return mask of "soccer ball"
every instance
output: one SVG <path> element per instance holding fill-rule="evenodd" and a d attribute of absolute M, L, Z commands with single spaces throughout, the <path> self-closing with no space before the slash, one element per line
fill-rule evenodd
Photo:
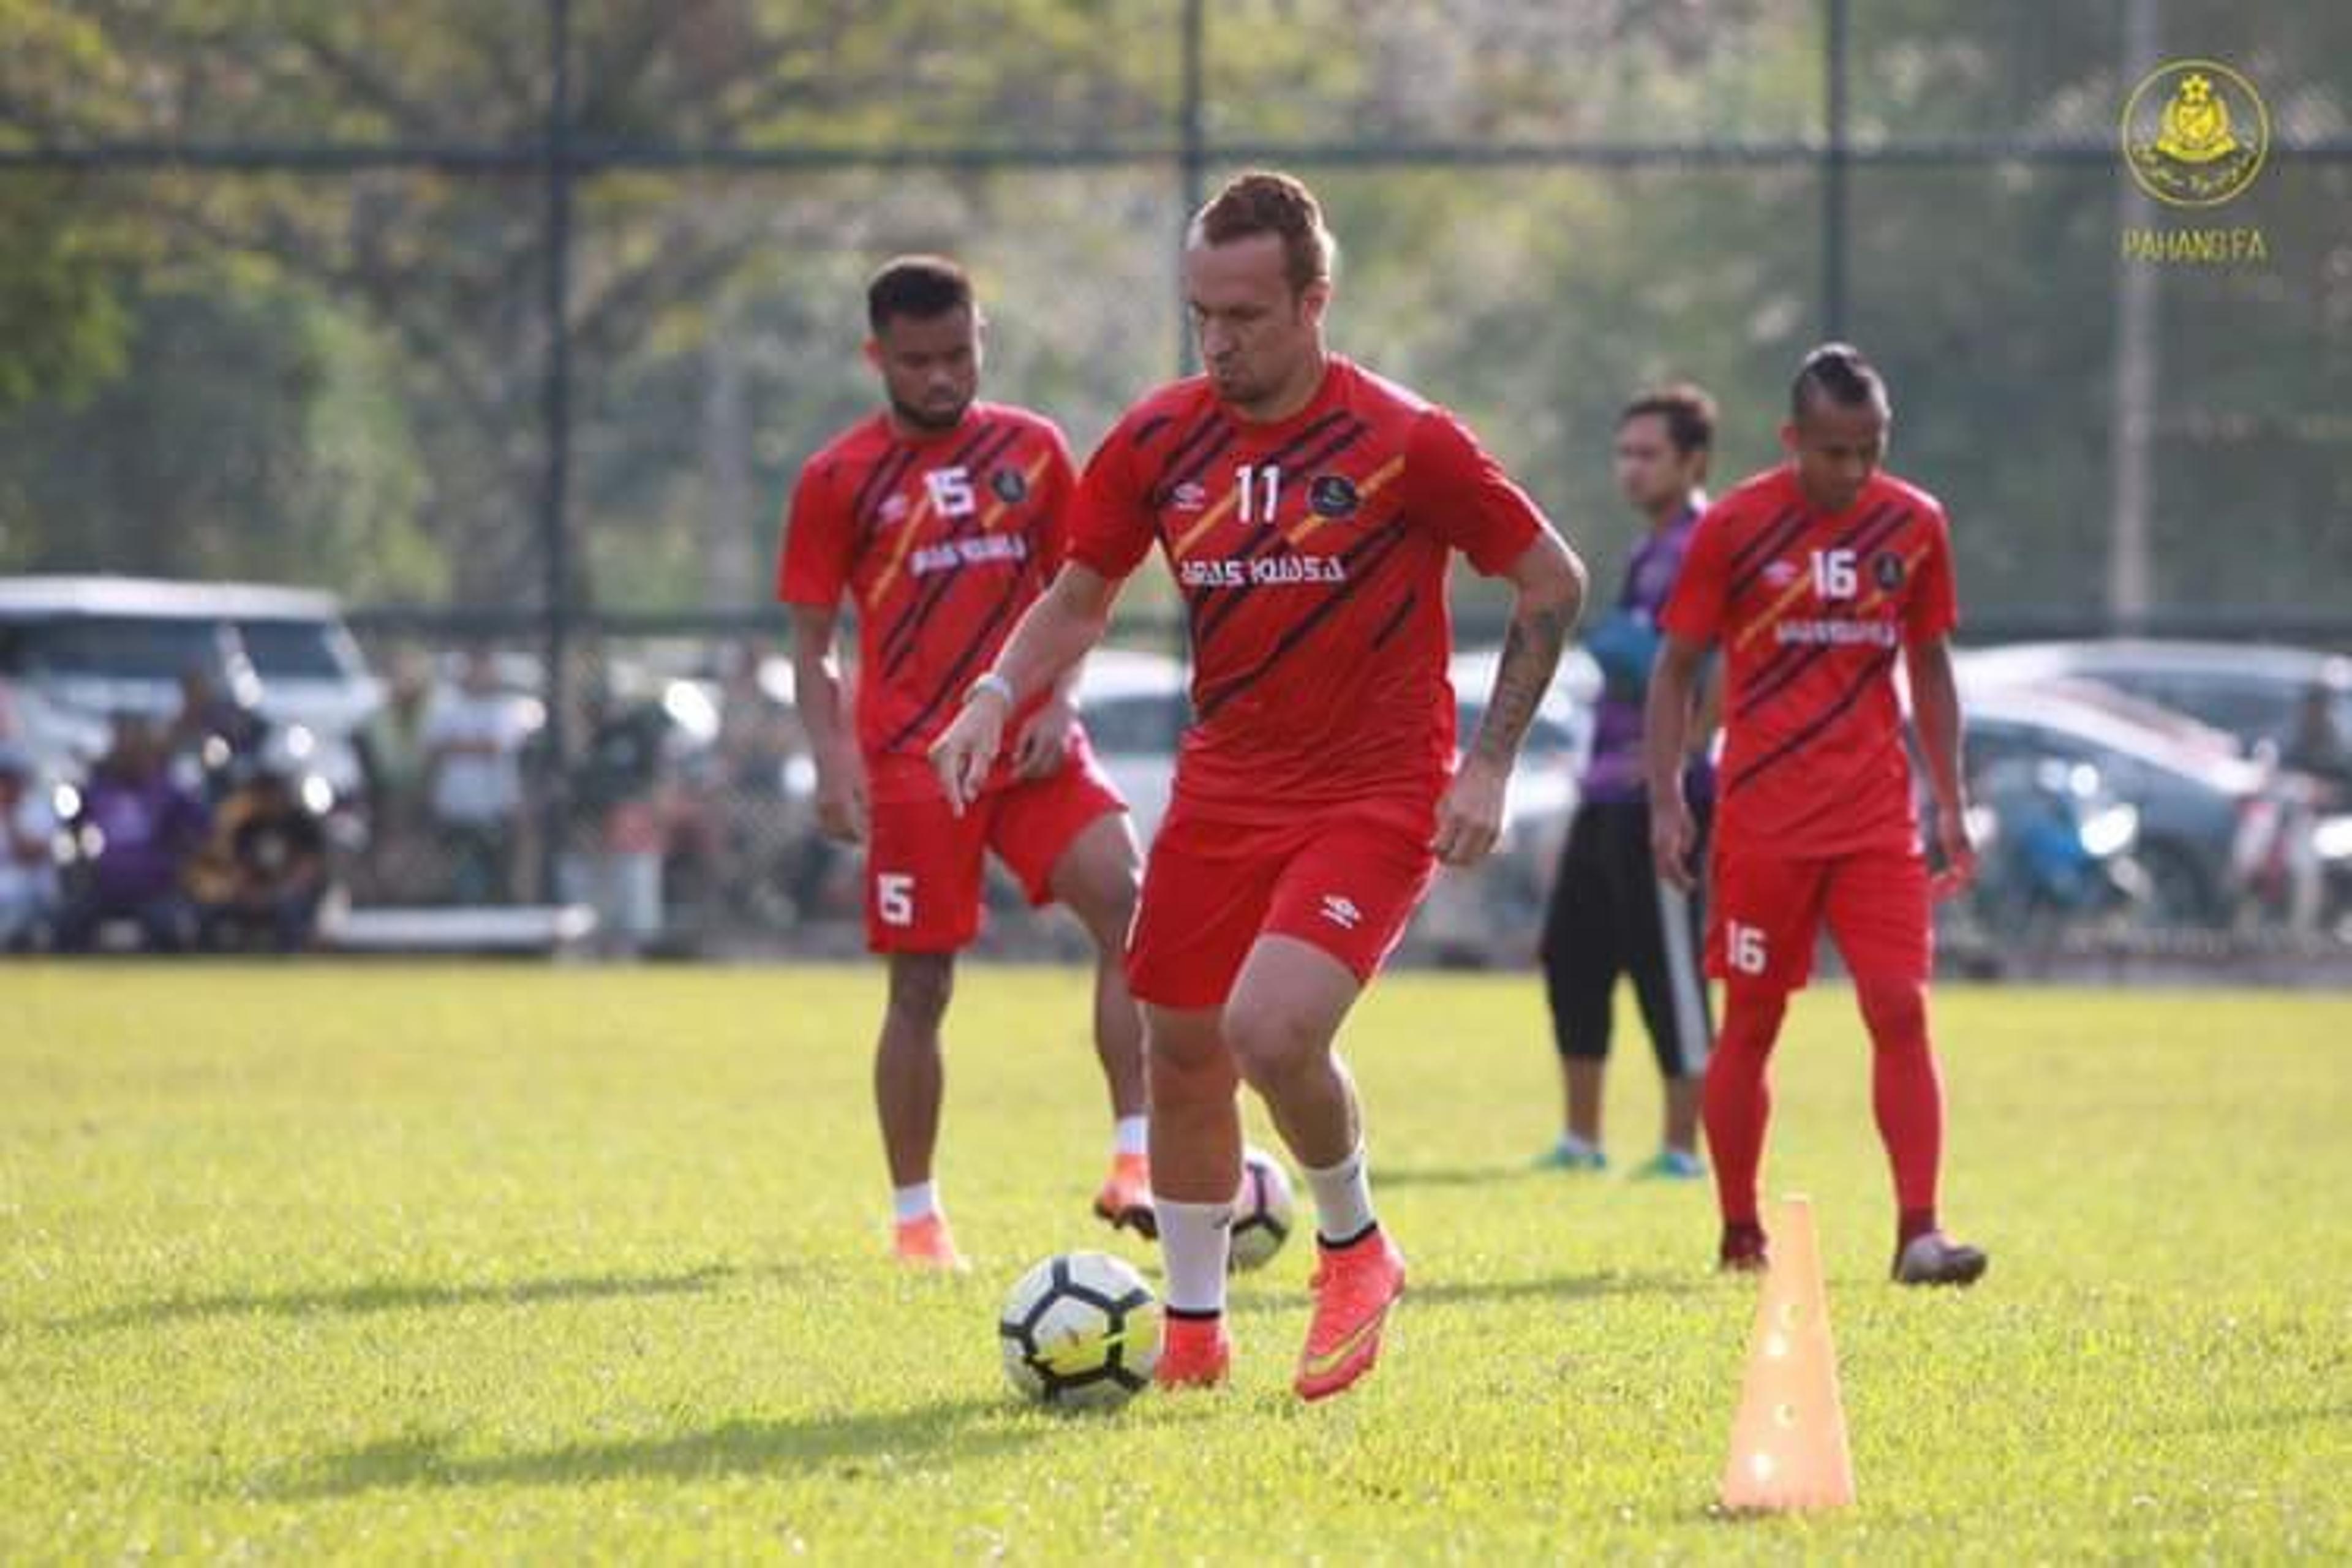
<path fill-rule="evenodd" d="M 1161 1317 L 1157 1299 L 1140 1274 L 1126 1261 L 1105 1253 L 1089 1251 L 1054 1256 L 1035 1265 L 1016 1283 L 1000 1312 L 998 1330 L 1006 1377 L 1015 1390 L 1031 1400 L 1059 1408 L 1097 1408 L 1119 1405 L 1149 1384 L 1161 1348 Z"/>
<path fill-rule="evenodd" d="M 1293 1226 L 1295 1204 L 1292 1187 L 1282 1163 L 1262 1150 L 1251 1146 L 1244 1149 L 1242 1184 L 1234 1203 L 1228 1264 L 1233 1271 L 1255 1270 L 1265 1265 L 1280 1251 Z"/>

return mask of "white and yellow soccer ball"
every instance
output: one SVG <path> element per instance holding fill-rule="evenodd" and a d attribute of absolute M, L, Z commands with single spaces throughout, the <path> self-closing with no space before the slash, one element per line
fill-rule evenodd
<path fill-rule="evenodd" d="M 1253 1146 L 1244 1149 L 1243 1177 L 1234 1207 L 1228 1263 L 1233 1271 L 1249 1271 L 1264 1267 L 1281 1250 L 1294 1226 L 1296 1197 L 1284 1165 L 1265 1151 Z"/>
<path fill-rule="evenodd" d="M 1014 1285 L 999 1315 L 998 1331 L 1006 1377 L 1017 1393 L 1045 1405 L 1066 1409 L 1118 1406 L 1149 1384 L 1160 1351 L 1161 1314 L 1158 1300 L 1141 1275 L 1125 1260 L 1102 1252 L 1058 1254 L 1036 1264 Z"/>

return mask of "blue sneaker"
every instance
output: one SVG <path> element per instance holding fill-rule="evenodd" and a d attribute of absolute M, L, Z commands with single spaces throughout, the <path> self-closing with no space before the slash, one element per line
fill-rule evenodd
<path fill-rule="evenodd" d="M 1607 1158 L 1602 1150 L 1569 1135 L 1562 1135 L 1553 1146 L 1536 1158 L 1532 1164 L 1538 1169 L 1554 1169 L 1573 1172 L 1601 1172 L 1607 1168 Z"/>
<path fill-rule="evenodd" d="M 1635 1179 L 1647 1180 L 1694 1181 L 1704 1177 L 1706 1168 L 1696 1154 L 1671 1148 L 1662 1148 L 1658 1153 L 1633 1173 Z"/>

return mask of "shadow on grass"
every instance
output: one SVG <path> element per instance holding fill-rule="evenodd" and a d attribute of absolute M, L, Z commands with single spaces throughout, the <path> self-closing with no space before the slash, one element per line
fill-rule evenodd
<path fill-rule="evenodd" d="M 1402 1303 L 1404 1310 L 1433 1305 L 1506 1303 L 1538 1300 L 1563 1301 L 1616 1296 L 1690 1294 L 1706 1288 L 1706 1280 L 1686 1275 L 1600 1273 L 1489 1281 L 1449 1280 L 1411 1284 Z M 1260 1291 L 1239 1289 L 1229 1299 L 1229 1310 L 1235 1314 L 1267 1313 L 1301 1308 L 1309 1299 L 1305 1289 Z"/>
<path fill-rule="evenodd" d="M 1545 1176 L 1550 1173 L 1524 1163 L 1475 1166 L 1380 1166 L 1373 1169 L 1372 1179 L 1375 1191 L 1392 1188 L 1477 1186 Z"/>
<path fill-rule="evenodd" d="M 551 1302 L 659 1297 L 700 1292 L 732 1276 L 735 1270 L 722 1265 L 709 1265 L 678 1274 L 622 1274 L 549 1278 L 497 1284 L 436 1284 L 382 1281 L 321 1290 L 228 1293 L 142 1302 L 57 1321 L 52 1327 L 86 1331 L 165 1325 L 172 1322 L 251 1314 L 297 1318 L 483 1305 L 531 1305 Z"/>
<path fill-rule="evenodd" d="M 1015 1407 L 1000 1396 L 873 1415 L 821 1415 L 785 1420 L 732 1420 L 703 1431 L 657 1438 L 572 1444 L 540 1451 L 478 1457 L 453 1457 L 447 1436 L 410 1435 L 304 1461 L 262 1487 L 269 1495 L 291 1500 L 342 1497 L 392 1489 L 439 1489 L 577 1484 L 620 1479 L 673 1479 L 829 1471 L 833 1479 L 853 1481 L 934 1458 L 957 1460 L 1024 1447 L 1049 1434 L 1050 1424 L 1016 1418 Z"/>

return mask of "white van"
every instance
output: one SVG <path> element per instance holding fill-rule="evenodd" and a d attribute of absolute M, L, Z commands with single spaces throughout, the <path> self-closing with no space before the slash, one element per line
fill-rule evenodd
<path fill-rule="evenodd" d="M 0 678 L 25 709 L 58 716 L 57 729 L 78 751 L 102 738 L 111 715 L 132 710 L 166 721 L 180 710 L 184 674 L 200 669 L 217 690 L 251 701 L 272 724 L 300 725 L 319 744 L 312 765 L 341 797 L 352 798 L 363 785 L 353 736 L 383 703 L 382 685 L 369 673 L 333 595 L 319 591 L 242 584 L 181 582 L 112 576 L 0 576 Z"/>

